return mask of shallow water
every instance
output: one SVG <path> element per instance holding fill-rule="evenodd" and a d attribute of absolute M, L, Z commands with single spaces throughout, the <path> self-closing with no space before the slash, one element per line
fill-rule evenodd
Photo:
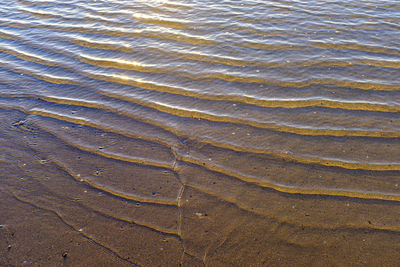
<path fill-rule="evenodd" d="M 394 266 L 400 263 L 400 115 L 400 4 L 396 1 L 189 1 L 150 0 L 120 1 L 107 0 L 81 1 L 3 0 L 0 6 L 0 226 L 0 265 L 57 265 L 222 266 Z"/>

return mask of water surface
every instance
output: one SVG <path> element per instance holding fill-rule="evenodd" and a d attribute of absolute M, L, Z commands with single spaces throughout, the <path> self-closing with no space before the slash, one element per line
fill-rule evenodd
<path fill-rule="evenodd" d="M 400 4 L 396 1 L 225 1 L 185 0 L 119 1 L 107 0 L 81 1 L 3 0 L 0 6 L 0 173 L 1 181 L 0 233 L 1 241 L 0 264 L 11 265 L 33 264 L 175 266 L 284 266 L 395 265 L 399 264 L 400 214 Z"/>

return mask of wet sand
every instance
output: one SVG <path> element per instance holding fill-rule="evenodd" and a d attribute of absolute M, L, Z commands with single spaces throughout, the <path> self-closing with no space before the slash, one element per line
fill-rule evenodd
<path fill-rule="evenodd" d="M 205 1 L 109 1 L 59 3 L 55 1 L 6 1 L 0 9 L 0 266 L 397 266 L 400 262 L 400 88 L 399 5 L 393 1 L 334 2 L 234 1 L 212 3 Z"/>
<path fill-rule="evenodd" d="M 328 191 L 317 193 L 301 193 L 283 192 L 297 189 L 274 189 L 260 182 L 254 182 L 242 175 L 225 173 L 214 167 L 226 160 L 233 166 L 246 165 L 246 170 L 256 171 L 261 168 L 266 177 L 285 177 L 290 176 L 325 179 L 319 183 L 339 182 L 359 188 L 369 181 L 382 188 L 392 181 L 397 183 L 398 173 L 389 171 L 382 172 L 359 170 L 346 170 L 336 167 L 305 166 L 295 162 L 283 162 L 272 157 L 235 152 L 197 143 L 185 142 L 179 152 L 192 157 L 209 157 L 201 163 L 180 159 L 168 150 L 155 143 L 149 143 L 88 127 L 35 116 L 27 116 L 20 112 L 3 110 L 1 120 L 2 133 L 1 146 L 3 150 L 1 164 L 2 180 L 1 199 L 1 264 L 8 266 L 34 265 L 101 266 L 123 266 L 128 265 L 159 266 L 257 266 L 278 265 L 282 266 L 365 265 L 378 265 L 393 266 L 398 261 L 399 239 L 398 215 L 400 208 L 397 200 L 388 200 L 390 195 L 383 195 L 380 200 L 372 195 L 341 196 L 350 193 Z M 72 147 L 69 138 L 86 142 L 86 147 Z M 122 144 L 126 145 L 124 152 L 119 152 Z M 303 185 L 308 181 L 296 181 Z M 47 126 L 53 129 L 42 130 Z"/>

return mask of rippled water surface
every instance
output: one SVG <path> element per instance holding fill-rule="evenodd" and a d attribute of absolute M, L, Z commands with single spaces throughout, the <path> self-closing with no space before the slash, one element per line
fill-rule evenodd
<path fill-rule="evenodd" d="M 285 1 L 125 0 L 58 1 L 54 0 L 2 0 L 0 8 L 0 265 L 145 266 L 393 266 L 400 264 L 400 116 L 400 2 L 393 0 L 371 1 Z"/>

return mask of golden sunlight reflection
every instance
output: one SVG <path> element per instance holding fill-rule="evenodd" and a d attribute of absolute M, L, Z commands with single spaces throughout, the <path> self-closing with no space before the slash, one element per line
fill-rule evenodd
<path fill-rule="evenodd" d="M 128 81 L 128 80 L 132 80 L 129 76 L 125 75 L 122 75 L 113 73 L 111 76 L 114 78 L 123 80 Z"/>
<path fill-rule="evenodd" d="M 116 58 L 98 57 L 84 54 L 80 54 L 81 57 L 92 60 L 101 61 L 106 61 L 111 62 L 128 65 L 144 67 L 151 67 L 158 66 L 155 64 L 146 64 L 138 61 L 132 60 L 127 60 L 119 58 Z"/>

